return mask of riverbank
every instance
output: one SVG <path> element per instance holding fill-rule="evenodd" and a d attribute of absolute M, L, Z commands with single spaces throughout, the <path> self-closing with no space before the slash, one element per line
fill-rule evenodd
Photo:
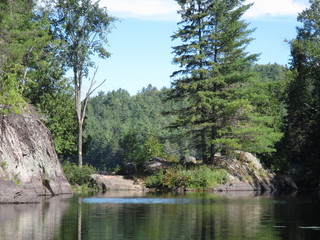
<path fill-rule="evenodd" d="M 218 156 L 217 161 L 215 166 L 208 166 L 200 163 L 186 164 L 168 162 L 164 159 L 155 158 L 146 164 L 144 173 L 147 175 L 133 175 L 121 176 L 91 175 L 92 179 L 96 182 L 100 190 L 104 191 L 109 190 L 127 190 L 150 191 L 177 191 L 181 192 L 186 191 L 249 191 L 272 192 L 279 191 L 286 192 L 297 191 L 297 186 L 289 176 L 280 175 L 264 168 L 256 157 L 249 153 L 243 152 L 239 152 L 232 158 L 227 158 L 223 156 Z"/>

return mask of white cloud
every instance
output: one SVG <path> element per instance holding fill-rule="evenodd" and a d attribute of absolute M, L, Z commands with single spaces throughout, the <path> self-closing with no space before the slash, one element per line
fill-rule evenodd
<path fill-rule="evenodd" d="M 104 0 L 100 1 L 101 6 L 106 6 L 110 13 L 117 17 L 124 18 L 128 18 L 128 17 L 141 19 L 156 20 L 174 20 L 178 19 L 177 11 L 178 9 L 178 4 L 173 0 Z"/>
<path fill-rule="evenodd" d="M 158 20 L 175 21 L 179 20 L 179 15 L 178 17 L 177 11 L 179 7 L 175 0 L 101 0 L 100 3 L 102 6 L 106 6 L 111 14 L 120 18 L 134 18 L 148 20 Z M 245 18 L 260 18 L 285 16 L 296 15 L 308 6 L 308 0 L 246 0 L 247 3 L 255 3 L 248 11 L 245 15 Z"/>
<path fill-rule="evenodd" d="M 248 11 L 245 15 L 246 18 L 259 18 L 272 17 L 285 16 L 296 15 L 308 6 L 308 0 L 248 0 L 245 2 L 250 3 L 254 3 L 254 4 Z"/>

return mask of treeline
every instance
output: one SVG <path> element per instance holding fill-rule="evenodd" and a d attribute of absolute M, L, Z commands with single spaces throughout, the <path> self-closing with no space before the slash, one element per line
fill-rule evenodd
<path fill-rule="evenodd" d="M 319 51 L 320 27 L 319 21 L 320 11 L 319 0 L 310 0 L 310 7 L 298 15 L 297 37 L 290 41 L 291 53 L 289 65 L 285 67 L 276 64 L 255 65 L 259 55 L 246 52 L 246 48 L 252 40 L 250 35 L 253 31 L 241 17 L 252 6 L 241 0 L 228 0 L 176 1 L 180 6 L 181 21 L 172 37 L 181 44 L 173 47 L 175 56 L 173 60 L 178 70 L 172 74 L 172 87 L 159 90 L 150 85 L 134 96 L 122 89 L 106 93 L 100 92 L 88 102 L 91 91 L 81 103 L 82 80 L 86 78 L 94 65 L 90 58 L 94 53 L 105 59 L 109 54 L 105 48 L 110 25 L 116 19 L 109 16 L 106 11 L 90 0 L 58 0 L 45 5 L 32 0 L 4 0 L 0 4 L 0 114 L 7 114 L 11 111 L 19 113 L 27 103 L 35 106 L 52 133 L 56 150 L 62 160 L 82 161 L 82 151 L 85 161 L 101 169 L 117 169 L 127 162 L 134 162 L 140 166 L 154 156 L 175 160 L 188 156 L 193 156 L 207 164 L 215 165 L 217 154 L 229 155 L 239 150 L 252 152 L 259 156 L 267 166 L 275 170 L 295 173 L 301 182 L 317 184 L 319 179 L 320 111 L 320 55 Z M 74 76 L 70 79 L 66 78 L 67 70 L 72 70 Z M 84 127 L 83 150 L 82 145 L 82 133 L 83 123 Z"/>
<path fill-rule="evenodd" d="M 135 162 L 139 164 L 149 160 L 152 157 L 161 157 L 177 161 L 183 157 L 192 156 L 198 159 L 202 159 L 201 151 L 194 144 L 195 138 L 188 130 L 188 128 L 173 129 L 171 125 L 175 118 L 173 115 L 169 114 L 172 109 L 182 107 L 183 103 L 167 100 L 171 88 L 164 88 L 159 90 L 150 85 L 144 88 L 137 94 L 132 96 L 125 90 L 121 89 L 107 93 L 101 92 L 90 100 L 88 108 L 85 130 L 86 147 L 85 156 L 85 161 L 99 168 L 111 170 L 117 166 L 121 167 L 127 162 Z M 265 111 L 273 111 L 276 116 L 274 124 L 280 129 L 282 125 L 282 117 L 284 114 L 284 108 L 279 108 L 282 96 L 285 86 L 285 75 L 287 70 L 283 66 L 276 64 L 270 64 L 266 65 L 255 65 L 252 70 L 258 77 L 261 84 L 260 89 L 255 88 L 255 94 L 266 91 L 269 95 L 262 104 L 266 107 Z M 267 161 L 271 155 L 269 154 L 262 154 Z M 274 107 L 279 107 L 276 109 L 270 108 L 270 102 L 274 102 Z"/>

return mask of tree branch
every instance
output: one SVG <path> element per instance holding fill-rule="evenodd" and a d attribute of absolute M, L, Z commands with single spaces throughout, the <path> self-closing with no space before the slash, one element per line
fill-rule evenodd
<path fill-rule="evenodd" d="M 318 113 L 320 113 L 320 110 L 315 108 L 310 105 L 306 103 L 303 104 L 305 105 Z"/>
<path fill-rule="evenodd" d="M 84 100 L 84 107 L 83 105 L 81 120 L 83 124 L 83 122 L 85 117 L 87 105 L 89 100 L 90 95 L 97 89 L 102 85 L 105 83 L 106 79 L 103 80 L 98 86 L 93 89 L 92 89 L 94 86 L 96 82 L 94 79 L 95 79 L 97 71 L 98 71 L 99 67 L 97 67 L 91 80 L 90 86 L 86 94 L 86 96 Z"/>

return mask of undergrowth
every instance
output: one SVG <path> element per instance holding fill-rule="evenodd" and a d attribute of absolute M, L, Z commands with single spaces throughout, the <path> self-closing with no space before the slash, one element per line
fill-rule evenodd
<path fill-rule="evenodd" d="M 91 178 L 90 175 L 96 173 L 97 171 L 95 168 L 89 165 L 83 165 L 80 169 L 77 164 L 69 162 L 70 161 L 65 161 L 62 165 L 64 172 L 65 175 L 69 182 L 72 186 L 73 190 L 77 192 L 82 191 L 86 191 L 91 190 L 96 188 L 96 187 Z"/>
<path fill-rule="evenodd" d="M 207 166 L 200 166 L 189 169 L 182 167 L 175 167 L 165 170 L 161 170 L 154 175 L 148 177 L 145 182 L 147 187 L 149 188 L 166 189 L 171 190 L 179 188 L 200 189 L 207 189 L 227 182 L 228 178 L 227 171 L 223 169 L 211 168 Z"/>

